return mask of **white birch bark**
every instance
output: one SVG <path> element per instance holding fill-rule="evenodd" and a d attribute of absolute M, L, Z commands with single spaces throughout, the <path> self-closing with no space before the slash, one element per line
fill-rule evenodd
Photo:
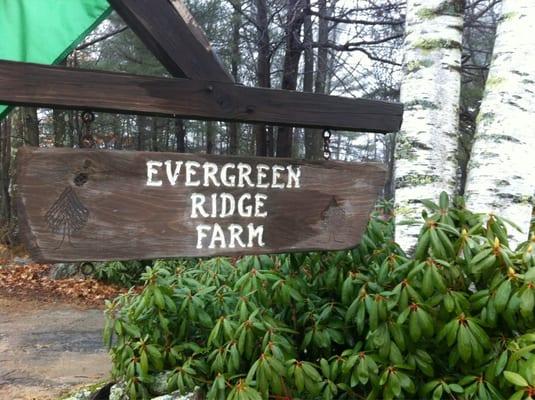
<path fill-rule="evenodd" d="M 411 252 L 415 245 L 422 221 L 421 216 L 422 207 L 418 200 L 425 199 L 437 199 L 442 190 L 451 194 L 456 190 L 459 107 L 461 79 L 460 74 L 463 18 L 459 0 L 407 0 L 406 35 L 404 47 L 403 80 L 401 86 L 401 100 L 405 106 L 404 119 L 402 128 L 397 137 L 395 174 L 396 184 L 396 240 L 405 251 Z"/>
<path fill-rule="evenodd" d="M 527 239 L 532 211 L 532 200 L 535 188 L 535 0 L 502 0 L 502 15 L 498 24 L 493 57 L 478 118 L 475 139 L 469 164 L 466 188 L 467 206 L 478 212 L 492 212 L 509 219 L 521 228 L 522 233 L 509 228 L 512 246 Z"/>

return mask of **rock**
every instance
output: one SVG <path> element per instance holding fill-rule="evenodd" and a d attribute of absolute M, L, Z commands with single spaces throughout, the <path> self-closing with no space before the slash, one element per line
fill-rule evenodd
<path fill-rule="evenodd" d="M 108 395 L 110 388 L 114 383 L 108 383 L 103 385 L 102 382 L 88 387 L 81 389 L 75 393 L 68 395 L 69 396 L 61 399 L 64 400 L 98 400 L 109 399 L 109 395 Z"/>
<path fill-rule="evenodd" d="M 32 260 L 31 259 L 26 257 L 24 258 L 18 257 L 14 257 L 13 260 L 13 264 L 20 265 L 26 265 L 32 262 Z"/>
<path fill-rule="evenodd" d="M 152 400 L 197 400 L 199 399 L 198 395 L 196 391 L 185 395 L 181 394 L 178 390 L 169 394 L 163 394 L 159 396 L 152 398 Z M 123 383 L 117 383 L 111 387 L 110 391 L 109 400 L 128 400 L 128 397 L 126 393 L 126 385 Z M 164 372 L 156 376 L 156 380 L 160 383 L 165 382 L 165 388 L 167 388 L 167 377 L 170 372 Z M 154 393 L 154 388 L 156 384 L 156 381 L 150 386 L 150 390 Z"/>
<path fill-rule="evenodd" d="M 150 383 L 149 388 L 150 392 L 154 394 L 159 396 L 167 394 L 169 392 L 167 383 L 168 379 L 172 372 L 170 371 L 166 371 L 153 376 L 154 379 L 152 383 Z"/>
<path fill-rule="evenodd" d="M 109 400 L 110 392 L 111 387 L 114 385 L 114 382 L 109 382 L 92 393 L 90 400 Z"/>
<path fill-rule="evenodd" d="M 78 274 L 78 265 L 73 263 L 58 263 L 56 264 L 52 264 L 50 270 L 49 275 L 50 279 L 56 280 L 69 278 L 74 276 Z"/>
<path fill-rule="evenodd" d="M 126 385 L 123 383 L 118 383 L 114 385 L 113 385 L 110 390 L 109 400 L 128 400 L 128 397 L 126 393 Z"/>
<path fill-rule="evenodd" d="M 180 393 L 181 392 L 177 391 L 170 394 L 165 395 L 153 398 L 152 400 L 197 400 L 198 398 L 197 393 L 193 392 L 185 395 L 180 394 Z"/>
<path fill-rule="evenodd" d="M 62 400 L 90 400 L 92 393 L 91 391 L 87 389 L 84 389 L 80 391 Z"/>

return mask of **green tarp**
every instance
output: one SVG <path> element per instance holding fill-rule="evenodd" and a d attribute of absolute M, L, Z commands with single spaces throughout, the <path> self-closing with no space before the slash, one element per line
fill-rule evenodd
<path fill-rule="evenodd" d="M 107 0 L 0 0 L 0 59 L 45 64 L 54 64 L 62 61 L 108 14 L 111 9 Z M 6 106 L 0 105 L 0 121 L 9 111 Z"/>

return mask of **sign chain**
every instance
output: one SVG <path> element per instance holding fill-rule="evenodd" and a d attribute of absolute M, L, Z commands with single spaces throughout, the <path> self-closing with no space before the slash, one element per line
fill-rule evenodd
<path fill-rule="evenodd" d="M 82 125 L 82 137 L 80 143 L 81 148 L 91 149 L 96 147 L 96 141 L 91 131 L 91 126 L 95 119 L 95 114 L 91 111 L 84 111 L 81 113 Z M 91 276 L 95 269 L 95 265 L 91 262 L 82 262 L 77 265 L 78 272 L 83 274 L 85 276 Z M 87 174 L 78 174 L 75 180 L 75 184 L 79 186 L 83 185 L 87 179 Z M 88 215 L 90 213 L 86 210 Z"/>
<path fill-rule="evenodd" d="M 331 136 L 331 132 L 329 129 L 325 129 L 323 133 L 324 146 L 324 151 L 323 156 L 325 160 L 329 160 L 331 157 L 330 142 Z"/>
<path fill-rule="evenodd" d="M 82 129 L 82 133 L 83 133 L 80 145 L 81 148 L 95 148 L 96 142 L 91 132 L 91 125 L 95 118 L 95 114 L 91 111 L 85 111 L 81 113 L 82 125 L 83 123 Z"/>

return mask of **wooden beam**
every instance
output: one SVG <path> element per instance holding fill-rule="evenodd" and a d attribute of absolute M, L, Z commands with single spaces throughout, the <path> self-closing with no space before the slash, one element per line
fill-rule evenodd
<path fill-rule="evenodd" d="M 367 224 L 375 202 L 384 185 L 385 167 L 374 163 L 310 162 L 286 159 L 216 156 L 200 154 L 62 149 L 21 148 L 17 154 L 16 204 L 24 243 L 35 261 L 62 261 L 146 259 L 188 256 L 236 255 L 318 250 L 340 250 L 356 246 Z"/>
<path fill-rule="evenodd" d="M 171 74 L 176 77 L 225 82 L 233 82 L 231 75 L 225 70 L 210 44 L 203 31 L 180 0 L 109 0 L 111 5 L 137 35 L 145 45 Z"/>
<path fill-rule="evenodd" d="M 173 116 L 180 116 L 186 118 L 251 123 L 261 123 L 318 128 L 330 128 L 342 130 L 385 133 L 398 131 L 401 125 L 403 108 L 401 104 L 361 99 L 355 99 L 299 92 L 260 88 L 253 88 L 227 83 L 153 77 L 105 72 L 101 72 L 5 61 L 0 61 L 0 103 L 15 105 L 25 105 L 74 109 L 91 109 L 97 111 Z"/>

